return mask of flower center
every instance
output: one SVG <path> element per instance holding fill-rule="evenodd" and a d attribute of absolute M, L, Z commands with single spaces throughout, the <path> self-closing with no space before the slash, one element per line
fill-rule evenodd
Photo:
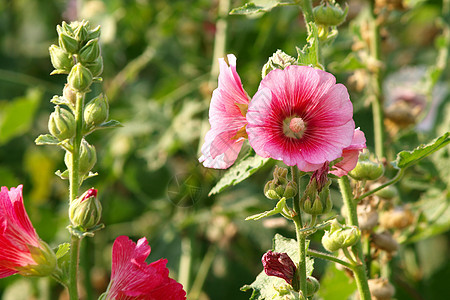
<path fill-rule="evenodd" d="M 302 118 L 298 117 L 294 117 L 292 118 L 288 118 L 284 120 L 283 125 L 283 131 L 286 136 L 292 138 L 300 139 L 303 135 L 305 131 L 306 127 L 306 125 Z"/>

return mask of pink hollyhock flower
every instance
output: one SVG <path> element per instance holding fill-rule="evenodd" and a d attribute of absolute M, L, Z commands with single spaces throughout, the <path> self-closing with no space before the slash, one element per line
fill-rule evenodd
<path fill-rule="evenodd" d="M 334 165 L 334 169 L 329 172 L 340 177 L 347 174 L 350 171 L 354 169 L 357 164 L 358 160 L 359 154 L 366 146 L 366 140 L 363 132 L 359 129 L 355 129 L 352 140 L 350 146 L 343 149 L 342 157 L 344 158 L 341 161 Z"/>
<path fill-rule="evenodd" d="M 161 259 L 148 265 L 145 261 L 152 250 L 145 238 L 141 238 L 136 244 L 126 236 L 119 236 L 115 241 L 113 245 L 112 256 L 112 269 L 111 280 L 107 292 L 99 299 L 116 300 L 173 300 L 186 299 L 186 294 L 181 284 L 170 278 L 169 277 L 169 271 L 166 266 L 167 260 Z"/>
<path fill-rule="evenodd" d="M 247 131 L 250 144 L 258 155 L 283 161 L 288 166 L 297 165 L 299 169 L 306 172 L 313 171 L 319 168 L 327 161 L 332 161 L 342 156 L 342 150 L 350 145 L 355 127 L 353 119 L 353 109 L 346 87 L 341 84 L 336 84 L 335 77 L 329 73 L 306 66 L 290 65 L 283 70 L 277 69 L 272 71 L 261 81 L 259 89 L 250 103 L 246 117 L 248 122 Z"/>
<path fill-rule="evenodd" d="M 18 273 L 25 276 L 46 276 L 52 273 L 56 265 L 56 256 L 46 243 L 40 240 L 35 230 L 32 225 L 24 207 L 22 193 L 22 184 L 15 188 L 11 188 L 9 192 L 7 187 L 1 187 L 0 194 L 0 279 Z"/>
<path fill-rule="evenodd" d="M 218 87 L 213 93 L 209 113 L 209 120 L 211 127 L 205 137 L 205 142 L 201 150 L 203 155 L 198 159 L 206 167 L 220 169 L 225 169 L 229 167 L 234 163 L 247 136 L 245 129 L 247 122 L 245 117 L 249 102 L 249 97 L 243 88 L 240 78 L 236 70 L 236 57 L 230 54 L 228 56 L 229 67 L 226 63 L 223 58 L 219 58 L 220 68 L 220 72 L 218 80 Z"/>

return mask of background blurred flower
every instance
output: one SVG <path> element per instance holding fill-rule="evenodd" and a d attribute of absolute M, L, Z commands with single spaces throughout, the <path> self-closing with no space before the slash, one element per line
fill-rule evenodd
<path fill-rule="evenodd" d="M 52 273 L 56 265 L 56 258 L 53 252 L 45 242 L 41 241 L 32 225 L 23 205 L 22 188 L 22 184 L 15 188 L 13 187 L 9 192 L 7 187 L 1 187 L 0 196 L 0 279 L 18 273 L 25 276 L 46 276 Z"/>
<path fill-rule="evenodd" d="M 249 102 L 249 97 L 243 88 L 242 84 L 236 69 L 236 57 L 231 54 L 227 56 L 229 64 L 229 67 L 222 57 L 219 59 L 220 67 L 220 72 L 218 82 L 218 87 L 213 93 L 209 113 L 209 120 L 211 127 L 205 137 L 205 142 L 201 150 L 203 155 L 198 159 L 206 167 L 220 169 L 225 169 L 229 167 L 234 163 L 247 136 L 245 129 L 247 122 L 245 117 Z"/>
<path fill-rule="evenodd" d="M 290 166 L 297 165 L 301 171 L 313 171 L 321 167 L 324 162 L 333 160 L 341 157 L 343 149 L 350 145 L 354 131 L 353 108 L 347 90 L 343 84 L 336 84 L 335 78 L 332 74 L 306 66 L 289 66 L 283 70 L 273 70 L 262 80 L 258 91 L 250 103 L 247 115 L 247 131 L 250 143 L 258 155 L 279 160 Z"/>
<path fill-rule="evenodd" d="M 111 280 L 107 292 L 103 295 L 101 299 L 129 300 L 135 299 L 168 300 L 173 300 L 186 299 L 186 294 L 181 284 L 168 277 L 169 271 L 166 266 L 167 260 L 161 259 L 148 265 L 145 261 L 151 251 L 151 247 L 148 244 L 146 238 L 141 238 L 136 244 L 126 236 L 119 236 L 114 243 L 112 253 L 112 267 Z"/>

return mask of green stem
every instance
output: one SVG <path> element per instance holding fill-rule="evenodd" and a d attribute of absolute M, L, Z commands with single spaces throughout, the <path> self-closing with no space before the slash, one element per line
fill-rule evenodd
<path fill-rule="evenodd" d="M 384 146 L 385 135 L 383 122 L 384 118 L 382 96 L 383 98 L 382 84 L 383 80 L 381 70 L 381 66 L 377 65 L 372 66 L 371 79 L 371 83 L 373 99 L 372 100 L 372 109 L 374 126 L 375 152 L 376 156 L 380 159 L 386 156 Z M 370 28 L 371 32 L 370 47 L 370 55 L 375 63 L 375 64 L 379 64 L 381 60 L 380 35 L 380 29 L 374 13 L 373 1 L 371 1 L 370 14 Z"/>
<path fill-rule="evenodd" d="M 308 29 L 309 29 L 309 23 L 315 21 L 314 18 L 313 12 L 312 1 L 310 0 L 297 0 L 298 5 L 300 6 Z"/>
<path fill-rule="evenodd" d="M 366 193 L 355 199 L 355 201 L 356 203 L 365 198 L 388 186 L 393 184 L 400 180 L 403 176 L 404 172 L 405 169 L 403 168 L 401 169 L 400 169 L 394 178 L 389 181 L 370 191 Z"/>
<path fill-rule="evenodd" d="M 351 264 L 332 255 L 325 253 L 309 249 L 307 251 L 307 255 L 330 261 L 337 263 L 338 263 L 349 269 L 353 270 L 354 266 Z"/>
<path fill-rule="evenodd" d="M 78 196 L 80 184 L 79 164 L 80 162 L 80 149 L 82 137 L 83 119 L 83 111 L 85 95 L 86 94 L 77 92 L 77 97 L 75 113 L 76 131 L 73 143 L 72 158 L 72 165 L 69 169 L 69 181 L 70 203 L 74 201 Z M 69 271 L 69 282 L 68 287 L 70 298 L 70 300 L 78 300 L 78 276 L 79 254 L 79 249 L 81 240 L 78 236 L 72 235 L 71 240 Z"/>
<path fill-rule="evenodd" d="M 297 194 L 293 199 L 295 216 L 293 220 L 295 225 L 297 241 L 298 241 L 299 259 L 299 264 L 298 268 L 299 272 L 299 281 L 300 291 L 305 295 L 307 294 L 306 287 L 306 281 L 307 277 L 306 268 L 306 235 L 300 231 L 303 227 L 300 206 L 300 188 Z M 300 187 L 299 176 L 298 175 L 298 170 L 296 166 L 292 166 L 291 169 L 292 181 L 296 183 Z"/>
<path fill-rule="evenodd" d="M 367 275 L 361 240 L 357 240 L 359 241 L 353 246 L 353 250 L 356 254 L 359 264 L 354 266 L 353 269 L 357 286 L 361 300 L 366 300 L 371 299 Z M 342 176 L 339 180 L 339 184 L 344 204 L 347 211 L 347 221 L 348 225 L 357 226 L 359 227 L 357 215 L 356 204 L 353 198 L 352 191 L 349 180 L 347 176 Z"/>

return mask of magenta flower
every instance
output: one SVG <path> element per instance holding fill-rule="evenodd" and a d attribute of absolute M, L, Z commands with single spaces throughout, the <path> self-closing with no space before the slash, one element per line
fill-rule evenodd
<path fill-rule="evenodd" d="M 16 188 L 12 188 L 9 192 L 7 187 L 1 187 L 0 196 L 0 279 L 18 273 L 25 276 L 46 276 L 52 273 L 56 265 L 56 256 L 46 243 L 40 240 L 35 230 L 32 225 L 24 207 L 22 193 L 23 186 L 21 184 Z"/>
<path fill-rule="evenodd" d="M 141 238 L 136 244 L 126 236 L 119 236 L 115 241 L 113 245 L 112 256 L 112 269 L 111 280 L 107 292 L 102 295 L 101 299 L 116 300 L 175 300 L 186 299 L 186 295 L 182 285 L 169 277 L 169 271 L 166 266 L 167 260 L 163 259 L 147 264 L 145 261 L 152 250 L 145 238 Z"/>
<path fill-rule="evenodd" d="M 353 109 L 347 90 L 343 84 L 336 84 L 334 76 L 326 72 L 309 67 L 291 65 L 283 70 L 277 69 L 272 71 L 261 81 L 259 89 L 250 103 L 246 117 L 248 122 L 247 131 L 250 144 L 258 155 L 283 161 L 288 166 L 297 165 L 299 169 L 306 172 L 318 169 L 327 161 L 332 161 L 342 156 L 342 150 L 350 145 L 355 127 L 352 117 Z"/>
<path fill-rule="evenodd" d="M 226 63 L 223 58 L 219 58 L 220 68 L 220 72 L 218 82 L 218 87 L 213 93 L 209 113 L 209 120 L 211 127 L 205 137 L 205 142 L 201 150 L 203 155 L 198 159 L 206 167 L 220 169 L 225 169 L 229 167 L 234 163 L 247 136 L 245 129 L 247 122 L 245 118 L 249 102 L 249 97 L 243 88 L 240 78 L 236 70 L 236 57 L 231 54 L 226 57 L 228 57 L 229 67 Z"/>
<path fill-rule="evenodd" d="M 334 165 L 334 170 L 329 172 L 340 177 L 347 174 L 350 171 L 354 169 L 357 164 L 358 160 L 359 154 L 366 146 L 366 140 L 363 132 L 359 129 L 355 129 L 352 140 L 350 146 L 343 149 L 342 157 L 344 158 L 341 161 Z"/>
<path fill-rule="evenodd" d="M 284 279 L 288 284 L 292 285 L 292 281 L 294 278 L 297 267 L 288 255 L 287 253 L 279 253 L 273 252 L 269 250 L 269 251 L 264 254 L 262 258 L 262 261 L 265 273 L 269 276 L 275 276 Z"/>

